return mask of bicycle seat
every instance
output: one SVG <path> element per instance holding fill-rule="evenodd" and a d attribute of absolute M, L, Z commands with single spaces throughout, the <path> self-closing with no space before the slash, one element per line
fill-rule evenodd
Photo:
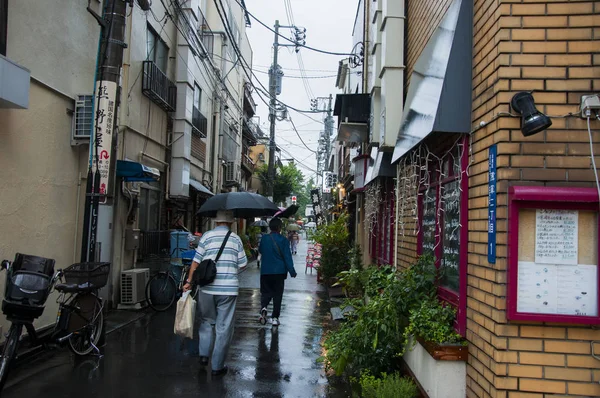
<path fill-rule="evenodd" d="M 81 284 L 83 285 L 75 284 L 61 283 L 55 285 L 55 289 L 60 292 L 69 293 L 84 293 L 91 292 L 97 290 L 96 286 L 89 284 Z"/>

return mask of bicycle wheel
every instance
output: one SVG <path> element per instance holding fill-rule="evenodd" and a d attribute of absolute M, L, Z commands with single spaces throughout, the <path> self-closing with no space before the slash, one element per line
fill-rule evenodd
<path fill-rule="evenodd" d="M 0 391 L 2 390 L 6 382 L 11 363 L 15 356 L 22 331 L 23 325 L 13 323 L 10 328 L 8 336 L 5 342 L 4 346 L 0 360 Z"/>
<path fill-rule="evenodd" d="M 103 327 L 103 308 L 102 303 L 99 298 L 92 294 L 78 294 L 70 303 L 71 307 L 78 308 L 71 313 L 70 326 L 72 334 L 68 339 L 69 347 L 73 353 L 82 356 L 87 355 L 97 348 L 98 342 L 100 339 Z M 73 332 L 73 325 L 77 325 L 75 330 Z"/>
<path fill-rule="evenodd" d="M 148 282 L 146 288 L 146 299 L 150 307 L 157 311 L 164 311 L 171 307 L 175 300 L 177 292 L 177 285 L 175 279 L 170 275 L 166 273 L 160 273 L 153 276 Z"/>

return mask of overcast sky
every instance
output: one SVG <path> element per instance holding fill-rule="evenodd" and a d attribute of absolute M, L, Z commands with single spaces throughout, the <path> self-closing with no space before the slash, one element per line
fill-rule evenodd
<path fill-rule="evenodd" d="M 328 51 L 347 53 L 352 50 L 352 31 L 359 0 L 289 0 L 295 25 L 306 29 L 306 45 Z M 335 102 L 335 95 L 338 91 L 335 86 L 338 62 L 345 57 L 318 53 L 304 48 L 300 52 L 308 80 L 299 79 L 299 61 L 293 48 L 280 47 L 278 63 L 283 69 L 285 75 L 279 100 L 300 110 L 310 110 L 310 98 L 307 89 L 316 97 L 326 97 L 332 94 Z M 277 121 L 276 130 L 276 144 L 283 150 L 281 155 L 282 159 L 294 158 L 307 179 L 315 176 L 316 166 L 316 155 L 306 148 L 293 130 L 290 121 Z M 271 65 L 274 34 L 251 18 L 251 26 L 247 32 L 253 52 L 253 70 L 261 83 L 268 89 L 268 77 L 266 73 Z M 290 25 L 286 12 L 285 0 L 246 0 L 247 10 L 257 18 L 272 28 L 277 18 L 281 25 Z M 323 128 L 322 123 L 318 123 L 290 109 L 289 114 L 307 146 L 316 152 L 318 144 L 319 133 Z M 269 135 L 268 108 L 255 91 L 253 95 L 257 106 L 257 112 L 264 134 Z M 291 38 L 291 29 L 280 29 L 281 34 Z M 315 119 L 323 121 L 323 114 L 308 114 Z M 303 81 L 307 81 L 310 87 L 306 89 Z M 286 43 L 285 39 L 280 38 L 280 43 Z"/>

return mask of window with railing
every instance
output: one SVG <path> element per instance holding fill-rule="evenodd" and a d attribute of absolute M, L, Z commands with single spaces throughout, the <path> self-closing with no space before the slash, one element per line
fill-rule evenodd
<path fill-rule="evenodd" d="M 167 112 L 175 112 L 177 89 L 174 83 L 170 81 L 157 65 L 152 61 L 143 61 L 143 71 L 142 90 L 143 94 L 149 98 L 155 103 Z"/>
<path fill-rule="evenodd" d="M 168 59 L 168 55 L 169 49 L 165 42 L 161 39 L 159 34 L 148 24 L 147 33 L 147 55 L 146 59 L 154 62 L 163 73 L 167 72 Z"/>

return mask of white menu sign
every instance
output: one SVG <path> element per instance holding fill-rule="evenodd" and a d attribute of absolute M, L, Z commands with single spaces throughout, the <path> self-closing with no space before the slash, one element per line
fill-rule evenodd
<path fill-rule="evenodd" d="M 531 262 L 519 261 L 517 311 L 523 313 L 555 314 L 559 315 L 598 316 L 597 265 L 574 265 L 538 264 Z"/>
<path fill-rule="evenodd" d="M 95 123 L 95 141 L 97 148 L 97 153 L 94 149 L 93 164 L 95 170 L 97 164 L 100 174 L 100 188 L 99 193 L 102 195 L 107 195 L 108 186 L 110 175 L 111 153 L 115 112 L 115 108 L 117 88 L 117 83 L 109 81 L 101 81 L 97 83 L 98 85 L 95 100 L 98 105 Z M 102 203 L 106 203 L 106 196 L 102 196 L 98 202 Z"/>
<path fill-rule="evenodd" d="M 536 264 L 552 264 L 575 265 L 578 263 L 578 211 L 574 210 L 537 209 L 536 214 L 535 260 Z"/>

